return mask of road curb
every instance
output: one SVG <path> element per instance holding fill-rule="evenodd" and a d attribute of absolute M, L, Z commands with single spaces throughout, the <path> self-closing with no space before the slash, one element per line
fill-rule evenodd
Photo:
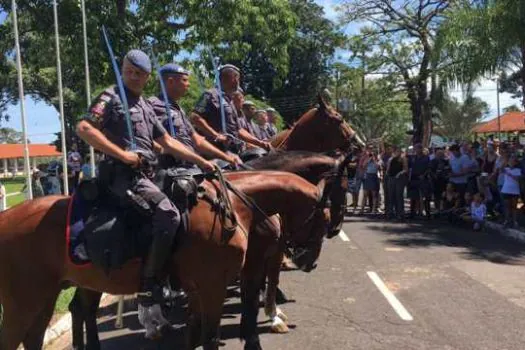
<path fill-rule="evenodd" d="M 72 322 L 71 315 L 69 312 L 63 316 L 56 322 L 52 325 L 46 329 L 43 346 L 45 347 L 68 331 L 72 329 Z M 101 297 L 101 303 L 110 295 L 105 293 Z"/>

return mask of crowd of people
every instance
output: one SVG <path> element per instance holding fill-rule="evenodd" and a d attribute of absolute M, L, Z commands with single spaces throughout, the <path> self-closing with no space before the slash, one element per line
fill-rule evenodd
<path fill-rule="evenodd" d="M 352 199 L 349 209 L 355 213 L 364 213 L 366 209 L 375 214 L 383 214 L 382 205 L 386 219 L 394 219 L 402 221 L 409 219 L 444 217 L 452 221 L 462 218 L 471 221 L 475 230 L 482 229 L 486 220 L 500 221 L 507 227 L 518 228 L 518 201 L 525 202 L 524 180 L 525 166 L 525 159 L 522 146 L 515 142 L 511 143 L 500 142 L 489 140 L 456 143 L 446 147 L 425 148 L 419 143 L 404 150 L 394 145 L 383 147 L 375 147 L 370 145 L 365 149 L 356 149 L 348 169 L 349 189 Z M 405 197 L 409 200 L 409 212 L 405 215 Z M 362 188 L 362 196 L 359 195 Z"/>

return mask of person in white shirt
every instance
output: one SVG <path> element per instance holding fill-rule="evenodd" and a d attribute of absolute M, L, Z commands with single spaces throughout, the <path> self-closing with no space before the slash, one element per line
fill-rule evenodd
<path fill-rule="evenodd" d="M 520 194 L 520 190 L 519 181 L 522 174 L 521 168 L 519 166 L 519 162 L 516 154 L 512 154 L 509 159 L 508 166 L 503 169 L 504 178 L 501 192 L 505 201 L 506 206 L 505 215 L 506 219 L 504 225 L 508 228 L 511 224 L 511 217 L 514 228 L 518 228 L 517 217 L 517 204 Z"/>

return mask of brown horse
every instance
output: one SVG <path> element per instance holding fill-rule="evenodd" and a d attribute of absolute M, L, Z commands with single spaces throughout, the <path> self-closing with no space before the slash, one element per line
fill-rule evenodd
<path fill-rule="evenodd" d="M 298 150 L 317 152 L 325 152 L 339 149 L 346 151 L 349 147 L 352 140 L 362 143 L 358 138 L 355 132 L 338 112 L 320 97 L 318 107 L 313 108 L 308 111 L 295 123 L 291 129 L 282 131 L 273 137 L 271 143 L 274 148 L 287 151 Z"/>
<path fill-rule="evenodd" d="M 301 116 L 298 121 L 291 130 L 285 130 L 274 137 L 271 144 L 278 150 L 288 150 L 331 151 L 335 149 L 347 150 L 355 133 L 338 112 L 319 98 L 319 106 L 311 109 Z M 287 171 L 298 174 L 312 183 L 317 185 L 325 174 L 332 173 L 336 162 L 333 158 L 314 154 L 284 153 L 280 152 L 247 164 L 257 170 L 267 169 Z M 72 314 L 73 326 L 73 345 L 75 349 L 84 349 L 83 325 L 86 325 L 87 349 L 99 349 L 100 345 L 97 331 L 96 314 L 101 294 L 94 291 L 77 288 L 75 295 L 69 307 Z M 286 316 L 276 308 L 275 300 L 280 270 L 280 266 L 284 249 L 282 245 L 279 250 L 272 246 L 264 248 L 274 252 L 264 258 L 265 263 L 258 259 L 259 267 L 266 267 L 269 282 L 266 291 L 266 313 L 273 318 Z M 338 232 L 344 213 L 342 209 L 346 200 L 346 186 L 346 180 L 338 185 L 339 190 L 331 193 L 337 198 L 330 198 L 332 204 L 331 213 L 332 222 L 330 226 Z M 271 327 L 275 331 L 286 331 L 287 327 L 282 323 Z M 274 232 L 258 234 L 269 236 L 273 234 L 280 237 L 280 230 Z M 268 230 L 268 225 L 263 225 L 256 230 Z M 335 178 L 331 178 L 329 184 L 336 184 Z M 250 325 L 244 329 L 253 329 Z M 272 218 L 277 225 L 276 218 Z M 343 178 L 339 177 L 339 183 Z M 267 242 L 278 242 L 275 240 Z"/>
<path fill-rule="evenodd" d="M 296 175 L 279 172 L 242 172 L 231 182 L 240 191 L 250 196 L 264 215 L 253 210 L 240 199 L 230 194 L 239 225 L 230 234 L 226 242 L 223 238 L 226 233 L 216 220 L 217 214 L 212 204 L 202 199 L 191 212 L 188 235 L 169 264 L 169 273 L 179 276 L 183 287 L 188 292 L 190 316 L 188 331 L 188 348 L 195 348 L 201 340 L 205 349 L 218 349 L 217 335 L 227 285 L 240 271 L 245 260 L 248 230 L 269 215 L 280 214 L 292 232 L 297 232 L 291 239 L 299 244 L 309 245 L 312 241 L 321 244 L 327 215 L 318 204 L 323 191 Z M 107 274 L 99 267 L 79 268 L 68 259 L 65 235 L 69 198 L 60 196 L 50 196 L 23 203 L 0 214 L 0 301 L 3 307 L 3 322 L 0 331 L 0 350 L 15 350 L 21 342 L 28 349 L 41 349 L 44 331 L 52 314 L 55 302 L 63 282 L 68 281 L 83 287 L 114 294 L 131 294 L 138 291 L 140 262 L 130 261 L 119 270 Z M 218 191 L 215 185 L 206 181 L 204 187 L 211 198 L 218 196 Z M 320 247 L 312 250 L 318 254 Z M 319 257 L 312 254 L 311 259 Z"/>
<path fill-rule="evenodd" d="M 276 307 L 276 292 L 279 281 L 280 268 L 286 244 L 285 237 L 277 230 L 278 240 L 264 240 L 270 235 L 262 233 L 267 229 L 259 224 L 254 230 L 259 234 L 252 234 L 249 238 L 247 257 L 241 280 L 241 287 L 243 310 L 241 321 L 241 336 L 245 341 L 245 349 L 261 349 L 257 328 L 258 300 L 258 288 L 264 281 L 266 275 L 268 279 L 268 286 L 266 290 L 265 312 L 272 320 L 271 331 L 283 333 L 288 330 L 285 322 L 287 318 L 281 310 Z M 347 161 L 343 158 L 335 159 L 325 155 L 308 152 L 283 152 L 258 159 L 247 163 L 255 169 L 277 169 L 295 173 L 313 184 L 325 183 L 322 203 L 330 210 L 330 221 L 328 227 L 328 239 L 339 233 L 344 217 L 344 210 L 346 206 L 346 193 L 347 185 L 345 169 Z M 311 267 L 302 265 L 307 272 Z M 236 174 L 227 174 L 228 179 Z"/>

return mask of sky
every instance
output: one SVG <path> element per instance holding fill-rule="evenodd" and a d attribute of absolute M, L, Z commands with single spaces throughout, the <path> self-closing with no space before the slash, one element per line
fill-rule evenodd
<path fill-rule="evenodd" d="M 55 140 L 55 133 L 60 131 L 60 125 L 58 112 L 52 107 L 27 96 L 25 99 L 25 103 L 28 137 L 32 143 L 49 143 Z M 490 108 L 490 112 L 486 119 L 497 117 L 497 103 L 496 86 L 495 82 L 488 79 L 482 80 L 476 91 L 475 95 L 488 103 Z M 13 105 L 8 108 L 8 113 L 11 117 L 9 122 L 2 121 L 1 127 L 10 127 L 20 131 L 22 130 L 20 115 L 20 105 Z M 336 21 L 338 15 L 336 7 L 342 0 L 315 0 L 318 4 L 324 8 L 325 16 L 330 19 Z M 515 104 L 520 106 L 520 101 L 512 98 L 510 94 L 504 93 L 500 95 L 501 112 L 506 107 Z M 343 29 L 346 34 L 357 34 L 362 24 L 351 24 L 344 27 Z M 339 56 L 343 60 L 349 53 L 339 49 L 336 53 L 336 60 Z M 461 91 L 454 91 L 450 94 L 461 100 Z M 0 24 L 5 18 L 5 13 L 0 13 Z"/>

